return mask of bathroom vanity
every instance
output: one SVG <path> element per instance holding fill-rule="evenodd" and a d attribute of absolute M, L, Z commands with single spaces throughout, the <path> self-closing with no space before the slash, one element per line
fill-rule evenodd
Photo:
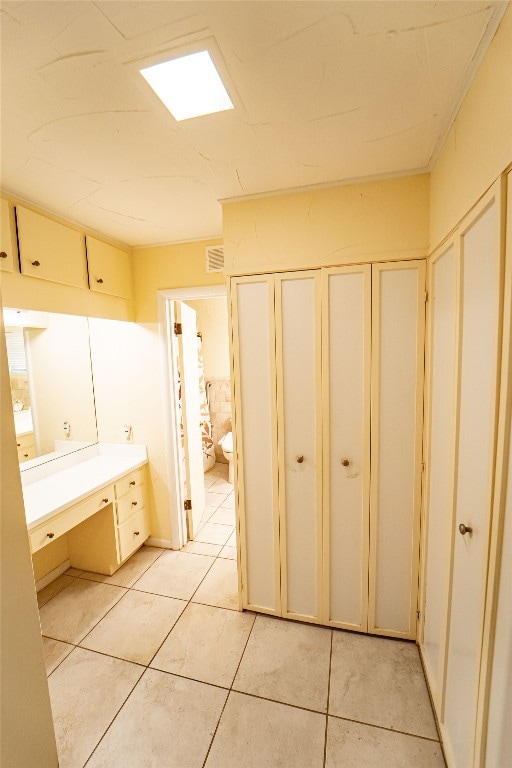
<path fill-rule="evenodd" d="M 111 575 L 139 548 L 150 535 L 148 516 L 145 501 L 145 478 L 147 455 L 145 446 L 105 444 L 101 443 L 57 457 L 46 463 L 29 467 L 21 473 L 26 516 L 32 555 L 60 536 L 66 535 L 71 567 Z"/>

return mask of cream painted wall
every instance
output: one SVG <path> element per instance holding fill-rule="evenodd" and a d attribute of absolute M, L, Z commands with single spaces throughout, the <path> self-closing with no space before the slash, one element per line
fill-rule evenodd
<path fill-rule="evenodd" d="M 418 258 L 424 258 L 428 249 L 429 225 L 429 178 L 427 174 L 418 175 L 352 185 L 332 187 L 269 197 L 229 202 L 223 205 L 224 245 L 227 270 L 234 273 L 259 272 L 350 263 L 361 261 Z"/>
<path fill-rule="evenodd" d="M 68 421 L 71 426 L 70 440 L 97 442 L 96 419 L 89 344 L 89 329 L 87 317 L 48 313 L 48 327 L 43 329 L 27 329 L 25 333 L 32 407 L 35 429 L 37 454 L 41 455 L 55 450 L 55 440 L 66 440 L 63 428 L 64 421 Z"/>
<path fill-rule="evenodd" d="M 505 15 L 464 100 L 454 123 L 443 145 L 431 174 L 430 218 L 430 245 L 432 251 L 461 219 L 499 175 L 503 172 L 512 161 L 512 3 Z"/>
<path fill-rule="evenodd" d="M 136 321 L 144 323 L 158 323 L 157 291 L 168 289 L 225 284 L 225 276 L 221 273 L 206 273 L 205 247 L 222 244 L 222 239 L 211 240 L 133 249 L 133 268 L 135 291 Z"/>
<path fill-rule="evenodd" d="M 169 497 L 167 489 L 163 416 L 160 339 L 153 325 L 147 325 L 99 319 L 90 319 L 91 354 L 94 377 L 99 442 L 123 443 L 123 424 L 132 425 L 132 442 L 147 445 L 149 464 L 148 502 L 152 537 L 167 540 L 171 538 L 169 506 Z"/>
<path fill-rule="evenodd" d="M 206 380 L 213 378 L 230 378 L 229 334 L 228 325 L 228 314 L 227 297 L 212 298 L 184 302 L 196 310 L 198 329 L 202 334 L 202 346 L 205 376 Z"/>
<path fill-rule="evenodd" d="M 29 548 L 15 438 L 3 325 L 0 322 L 1 424 L 0 455 L 2 472 L 0 513 L 1 519 L 0 559 L 1 607 L 0 642 L 0 673 L 2 689 L 1 702 L 0 762 L 3 768 L 32 768 L 36 766 L 57 767 L 58 762 L 45 667 L 39 618 Z"/>

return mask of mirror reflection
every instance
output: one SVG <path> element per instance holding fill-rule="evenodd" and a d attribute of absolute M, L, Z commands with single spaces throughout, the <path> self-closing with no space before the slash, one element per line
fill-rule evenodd
<path fill-rule="evenodd" d="M 11 309 L 4 309 L 4 316 L 12 399 L 20 463 L 36 457 L 51 459 L 53 454 L 72 451 L 97 441 L 97 431 L 88 321 L 85 317 Z"/>

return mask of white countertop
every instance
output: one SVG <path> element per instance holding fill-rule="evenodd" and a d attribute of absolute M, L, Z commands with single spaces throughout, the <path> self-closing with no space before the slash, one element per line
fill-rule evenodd
<path fill-rule="evenodd" d="M 23 492 L 27 525 L 30 530 L 62 511 L 104 487 L 114 482 L 124 475 L 144 465 L 148 461 L 145 446 L 119 446 L 119 453 L 115 451 L 116 446 L 103 446 L 99 444 L 94 447 L 96 455 L 92 455 L 89 448 L 73 465 L 60 469 L 56 460 L 55 471 L 23 485 Z M 46 467 L 53 463 L 49 462 Z"/>

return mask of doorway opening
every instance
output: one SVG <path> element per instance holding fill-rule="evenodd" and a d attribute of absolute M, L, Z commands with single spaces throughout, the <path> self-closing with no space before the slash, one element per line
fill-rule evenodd
<path fill-rule="evenodd" d="M 165 350 L 165 379 L 167 463 L 171 506 L 172 549 L 180 549 L 186 546 L 188 551 L 222 556 L 236 559 L 235 498 L 232 463 L 233 451 L 231 413 L 231 366 L 228 321 L 227 290 L 225 286 L 210 286 L 160 292 L 160 318 Z"/>

